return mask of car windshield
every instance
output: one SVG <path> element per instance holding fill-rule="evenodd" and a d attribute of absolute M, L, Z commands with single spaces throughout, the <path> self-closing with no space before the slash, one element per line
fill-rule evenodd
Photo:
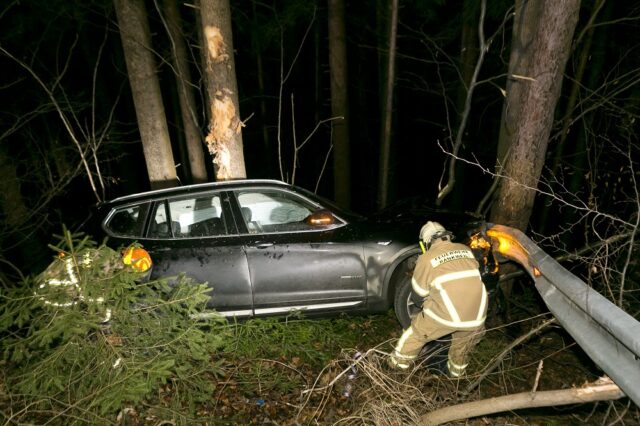
<path fill-rule="evenodd" d="M 335 202 L 319 195 L 313 193 L 303 188 L 296 187 L 296 191 L 297 190 L 301 192 L 305 195 L 309 197 L 314 198 L 320 201 L 322 205 L 328 208 L 335 214 L 339 217 L 350 222 L 353 221 L 358 221 L 364 219 L 364 216 L 337 205 Z"/>

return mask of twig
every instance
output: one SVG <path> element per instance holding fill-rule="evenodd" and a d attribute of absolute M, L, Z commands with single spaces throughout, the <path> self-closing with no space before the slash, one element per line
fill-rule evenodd
<path fill-rule="evenodd" d="M 472 391 L 492 372 L 499 366 L 504 358 L 511 350 L 542 330 L 557 321 L 554 317 L 543 322 L 536 327 L 514 341 L 498 355 L 494 359 L 484 370 L 475 381 L 468 385 L 466 389 L 464 390 L 463 395 L 467 395 Z"/>
<path fill-rule="evenodd" d="M 629 241 L 629 247 L 623 268 L 621 272 L 621 278 L 618 301 L 618 305 L 621 309 L 623 305 L 623 299 L 625 288 L 625 283 L 628 269 L 633 256 L 635 237 L 639 227 L 640 227 L 640 193 L 638 189 L 638 183 L 635 175 L 634 164 L 632 160 L 631 147 L 629 147 L 628 153 L 630 173 L 635 193 L 636 220 L 631 232 L 631 235 Z"/>
<path fill-rule="evenodd" d="M 310 392 L 324 390 L 331 387 L 344 375 L 362 362 L 364 358 L 366 358 L 370 353 L 378 351 L 374 347 L 363 354 L 354 362 L 349 365 L 338 374 L 331 382 L 324 386 L 318 388 L 314 388 L 303 390 L 302 393 L 303 395 Z"/>
<path fill-rule="evenodd" d="M 538 387 L 539 381 L 543 368 L 543 366 L 544 360 L 540 360 L 537 370 L 535 379 L 534 384 L 531 391 L 532 395 L 532 397 L 535 393 Z"/>
<path fill-rule="evenodd" d="M 462 139 L 470 112 L 472 99 L 478 76 L 483 64 L 485 55 L 487 53 L 490 42 L 488 44 L 485 40 L 484 31 L 484 20 L 486 12 L 486 0 L 482 0 L 480 18 L 478 26 L 479 44 L 479 57 L 475 67 L 467 93 L 466 97 L 461 121 L 459 125 L 452 151 L 452 155 L 449 162 L 448 173 L 448 181 L 438 194 L 436 201 L 436 205 L 440 206 L 444 198 L 452 191 L 456 181 L 455 176 L 456 157 L 462 144 Z"/>

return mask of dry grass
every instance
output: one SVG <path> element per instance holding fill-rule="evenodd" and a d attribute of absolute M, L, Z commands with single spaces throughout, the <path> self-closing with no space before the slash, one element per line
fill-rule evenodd
<path fill-rule="evenodd" d="M 436 409 L 465 402 L 531 390 L 535 387 L 539 390 L 551 390 L 579 386 L 598 377 L 599 371 L 582 356 L 579 349 L 558 326 L 553 326 L 530 336 L 527 341 L 513 348 L 509 348 L 515 337 L 509 334 L 515 328 L 521 336 L 526 334 L 547 317 L 536 316 L 490 329 L 473 355 L 467 377 L 453 380 L 426 367 L 430 359 L 423 359 L 409 371 L 395 370 L 386 364 L 395 339 L 388 340 L 366 351 L 358 359 L 354 359 L 355 351 L 344 351 L 339 358 L 329 363 L 317 376 L 313 385 L 301 392 L 301 403 L 291 424 L 308 425 L 315 424 L 396 426 L 420 424 L 420 417 Z M 620 401 L 569 407 L 556 412 L 552 409 L 531 410 L 517 413 L 505 413 L 459 422 L 468 425 L 505 424 L 534 425 L 545 424 L 623 424 L 640 425 L 640 414 L 637 407 L 624 398 Z M 336 412 L 335 402 L 348 382 L 353 386 L 350 398 L 339 397 L 347 406 L 348 413 Z M 488 372 L 484 369 L 491 365 L 498 355 L 502 357 L 493 371 Z M 351 380 L 347 378 L 356 368 L 357 376 Z M 504 354 L 500 353 L 505 349 L 510 349 Z M 477 384 L 469 391 L 472 383 Z"/>

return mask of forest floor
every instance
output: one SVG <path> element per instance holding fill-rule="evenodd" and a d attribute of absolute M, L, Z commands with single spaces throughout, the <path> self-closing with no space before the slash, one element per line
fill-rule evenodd
<path fill-rule="evenodd" d="M 284 318 L 253 319 L 235 323 L 223 323 L 222 328 L 207 330 L 225 335 L 225 343 L 208 357 L 209 350 L 205 350 L 202 366 L 177 380 L 170 379 L 154 386 L 141 402 L 115 406 L 121 411 L 114 413 L 111 409 L 97 417 L 90 417 L 88 411 L 70 411 L 78 407 L 77 398 L 70 388 L 68 397 L 72 404 L 56 410 L 29 410 L 34 403 L 17 403 L 20 395 L 9 395 L 3 382 L 9 375 L 9 364 L 0 362 L 0 410 L 4 424 L 96 424 L 86 419 L 100 419 L 100 424 L 117 425 L 239 425 L 264 424 L 288 426 L 309 425 L 372 425 L 401 426 L 419 424 L 421 416 L 444 407 L 506 395 L 577 388 L 600 379 L 603 374 L 559 325 L 553 322 L 531 286 L 525 291 L 514 296 L 508 319 L 501 313 L 489 316 L 485 335 L 472 354 L 466 377 L 454 380 L 437 373 L 423 363 L 408 371 L 391 369 L 387 364 L 388 356 L 402 331 L 392 310 L 382 315 L 311 319 L 295 315 Z M 640 425 L 640 409 L 627 398 L 616 401 L 510 411 L 452 422 L 453 425 L 485 426 L 490 425 Z M 97 340 L 88 338 L 83 345 L 93 354 Z M 184 386 L 187 381 L 195 383 L 199 379 L 214 387 Z M 513 342 L 525 336 L 521 344 L 513 346 Z M 428 358 L 440 357 L 446 359 L 446 354 L 440 353 Z M 48 357 L 46 367 L 52 369 Z M 148 346 L 141 346 L 143 355 Z M 79 401 L 94 397 L 90 394 Z M 50 400 L 44 397 L 37 402 Z"/>
<path fill-rule="evenodd" d="M 338 348 L 331 360 L 322 364 L 305 362 L 304 357 L 285 355 L 278 358 L 253 358 L 240 361 L 230 359 L 226 376 L 219 381 L 211 402 L 202 407 L 198 424 L 349 425 L 416 425 L 420 416 L 438 408 L 492 397 L 531 391 L 536 381 L 538 391 L 574 388 L 596 380 L 603 374 L 558 325 L 549 326 L 509 352 L 497 368 L 467 394 L 465 389 L 477 379 L 491 360 L 513 341 L 550 317 L 547 313 L 531 314 L 531 309 L 517 310 L 509 322 L 492 326 L 475 350 L 466 378 L 453 380 L 421 367 L 409 372 L 391 370 L 386 364 L 386 355 L 402 331 L 392 312 L 382 316 L 348 318 L 348 328 L 358 340 L 357 348 Z M 455 425 L 614 425 L 640 425 L 640 410 L 626 398 L 620 401 L 522 410 L 485 416 L 451 423 Z M 148 416 L 145 421 L 131 418 L 132 423 L 159 424 L 160 418 Z M 300 351 L 327 350 L 311 340 Z M 359 351 L 363 355 L 352 370 L 355 357 Z"/>
<path fill-rule="evenodd" d="M 260 393 L 260 383 L 256 380 L 247 393 L 246 383 L 241 383 L 230 376 L 220 389 L 210 413 L 225 423 L 239 424 L 272 424 L 283 425 L 332 424 L 349 425 L 354 424 L 399 425 L 413 424 L 417 417 L 437 408 L 463 402 L 528 391 L 532 389 L 539 365 L 543 361 L 543 371 L 539 379 L 538 390 L 553 390 L 577 387 L 596 380 L 601 373 L 561 329 L 550 329 L 513 351 L 503 362 L 500 368 L 490 375 L 467 397 L 460 393 L 474 380 L 482 369 L 484 359 L 489 359 L 496 354 L 496 348 L 504 348 L 513 338 L 509 327 L 489 330 L 478 350 L 469 369 L 470 375 L 461 380 L 452 380 L 429 371 L 397 372 L 387 368 L 383 353 L 369 352 L 370 359 L 358 365 L 358 374 L 350 381 L 346 374 L 336 379 L 344 371 L 348 370 L 353 352 L 344 353 L 319 372 L 304 365 L 297 365 L 295 360 L 265 360 L 260 362 L 281 365 L 282 375 L 304 377 L 302 387 L 285 392 L 276 390 Z M 612 424 L 640 424 L 640 414 L 634 404 L 625 400 L 615 403 L 604 403 L 541 409 L 521 410 L 517 412 L 503 413 L 455 423 L 469 425 L 551 425 Z M 380 337 L 382 341 L 399 337 L 398 329 Z M 352 386 L 349 397 L 343 395 L 348 382 Z M 391 344 L 380 346 L 380 352 L 390 351 Z M 247 365 L 239 367 L 238 371 L 251 368 Z"/>
<path fill-rule="evenodd" d="M 469 384 L 474 383 L 487 365 L 512 342 L 551 316 L 530 293 L 523 298 L 529 302 L 513 307 L 509 321 L 496 317 L 488 323 L 487 333 L 474 352 L 466 378 L 453 380 L 423 368 L 417 368 L 410 372 L 391 370 L 386 364 L 386 356 L 402 331 L 393 314 L 364 318 L 351 318 L 351 328 L 360 336 L 358 348 L 344 349 L 320 369 L 301 364 L 299 359 L 252 360 L 243 366 L 237 366 L 219 389 L 208 414 L 223 422 L 233 424 L 322 425 L 402 425 L 415 424 L 421 416 L 435 409 L 463 402 L 530 391 L 535 387 L 539 391 L 575 388 L 595 381 L 604 374 L 559 325 L 548 326 L 511 350 L 496 369 L 466 393 Z M 640 425 L 640 409 L 626 397 L 619 401 L 522 410 L 485 416 L 451 423 L 457 425 L 614 425 Z M 268 392 L 261 392 L 260 382 L 253 381 L 249 390 L 238 378 L 242 369 L 255 369 L 256 363 L 280 368 L 282 383 L 298 383 L 297 387 L 278 389 L 265 383 Z M 356 352 L 364 354 L 356 366 L 355 377 L 349 380 Z"/>

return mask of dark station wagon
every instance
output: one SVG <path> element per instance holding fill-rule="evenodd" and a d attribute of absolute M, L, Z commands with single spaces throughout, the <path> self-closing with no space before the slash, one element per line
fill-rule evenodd
<path fill-rule="evenodd" d="M 121 197 L 100 206 L 101 227 L 112 247 L 121 247 L 137 242 L 146 249 L 153 260 L 152 279 L 184 273 L 199 282 L 206 282 L 213 288 L 210 306 L 225 316 L 243 318 L 301 311 L 306 315 L 326 315 L 340 313 L 382 313 L 393 307 L 401 324 L 406 326 L 414 309 L 411 299 L 411 275 L 417 256 L 422 252 L 417 240 L 420 227 L 428 220 L 437 220 L 457 235 L 457 240 L 466 239 L 482 224 L 471 216 L 406 204 L 366 217 L 344 210 L 304 189 L 274 180 L 240 180 L 193 185 L 153 191 Z"/>

